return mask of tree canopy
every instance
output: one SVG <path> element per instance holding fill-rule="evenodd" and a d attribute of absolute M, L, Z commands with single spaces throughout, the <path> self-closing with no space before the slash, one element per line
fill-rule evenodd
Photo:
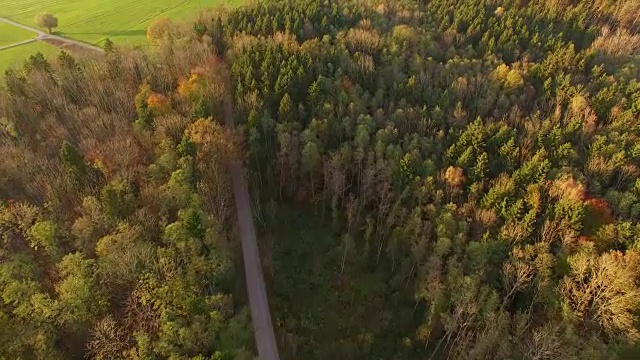
<path fill-rule="evenodd" d="M 247 170 L 278 341 L 283 359 L 619 359 L 640 357 L 640 242 L 640 22 L 635 1 L 548 0 L 520 1 L 451 0 L 362 2 L 358 1 L 270 0 L 233 9 L 204 13 L 188 25 L 162 20 L 150 36 L 151 50 L 124 50 L 111 42 L 104 59 L 83 62 L 65 53 L 53 61 L 35 55 L 21 68 L 8 71 L 0 97 L 0 148 L 6 160 L 0 163 L 0 292 L 0 339 L 7 339 L 0 358 L 65 358 L 76 356 L 107 358 L 243 359 L 255 356 L 244 294 L 227 164 L 241 160 Z M 224 96 L 232 96 L 237 131 L 223 127 Z"/>
<path fill-rule="evenodd" d="M 58 27 L 58 18 L 52 14 L 47 12 L 45 12 L 37 15 L 35 21 L 37 26 L 43 28 L 47 29 L 50 33 L 52 33 L 52 29 Z"/>

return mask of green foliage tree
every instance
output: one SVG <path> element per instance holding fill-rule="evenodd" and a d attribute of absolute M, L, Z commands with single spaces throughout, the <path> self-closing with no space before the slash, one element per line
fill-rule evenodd
<path fill-rule="evenodd" d="M 640 144 L 636 6 L 634 1 L 507 1 L 500 4 L 478 0 L 364 3 L 355 1 L 269 0 L 201 16 L 189 26 L 162 19 L 149 28 L 150 55 L 114 49 L 88 66 L 64 53 L 54 62 L 36 54 L 18 71 L 8 71 L 0 95 L 0 149 L 7 160 L 0 163 L 0 336 L 0 358 L 183 358 L 244 359 L 252 356 L 249 320 L 238 289 L 237 248 L 230 213 L 232 199 L 226 165 L 237 161 L 245 165 L 275 320 L 283 359 L 599 359 L 638 358 L 638 257 L 640 226 Z M 221 120 L 231 109 L 239 133 L 225 130 Z"/>
<path fill-rule="evenodd" d="M 106 53 L 112 53 L 114 50 L 114 45 L 113 41 L 110 40 L 110 38 L 106 38 L 106 39 L 103 45 L 103 48 Z"/>
<path fill-rule="evenodd" d="M 37 15 L 35 19 L 36 26 L 47 29 L 50 34 L 52 33 L 52 29 L 57 28 L 58 26 L 58 18 L 52 14 L 47 12 L 45 12 Z"/>
<path fill-rule="evenodd" d="M 92 320 L 104 310 L 105 303 L 104 298 L 97 287 L 97 282 L 95 264 L 93 260 L 84 258 L 82 254 L 78 253 L 65 255 L 58 266 L 60 276 L 60 281 L 56 283 L 55 288 L 58 298 L 60 313 L 58 321 L 65 326 L 74 327 L 81 326 L 85 323 Z"/>
<path fill-rule="evenodd" d="M 72 145 L 68 142 L 64 141 L 60 149 L 60 158 L 65 169 L 71 181 L 75 186 L 82 187 L 92 186 L 97 184 L 101 177 L 99 171 L 86 163 L 76 147 Z"/>

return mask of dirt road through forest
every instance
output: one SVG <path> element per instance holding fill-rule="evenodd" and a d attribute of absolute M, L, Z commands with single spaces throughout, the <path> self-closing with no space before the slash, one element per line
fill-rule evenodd
<path fill-rule="evenodd" d="M 255 227 L 245 172 L 240 162 L 234 161 L 230 167 L 242 246 L 247 288 L 255 340 L 260 360 L 280 360 L 275 339 L 262 267 L 257 241 Z M 234 127 L 232 96 L 228 95 L 225 100 L 225 117 L 226 125 L 230 128 Z"/>

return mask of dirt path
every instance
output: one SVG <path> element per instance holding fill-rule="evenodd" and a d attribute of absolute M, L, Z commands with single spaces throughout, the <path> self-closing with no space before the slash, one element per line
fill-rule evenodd
<path fill-rule="evenodd" d="M 247 289 L 254 333 L 258 353 L 260 360 L 280 360 L 274 334 L 266 289 L 257 242 L 255 227 L 248 188 L 244 170 L 241 163 L 233 162 L 229 169 L 231 173 L 243 254 Z M 231 95 L 225 99 L 225 115 L 226 125 L 230 128 L 234 127 L 233 113 Z"/>
<path fill-rule="evenodd" d="M 232 180 L 242 247 L 248 295 L 254 333 L 258 354 L 261 360 L 280 360 L 275 339 L 262 268 L 257 242 L 255 228 L 247 183 L 244 170 L 241 163 L 234 162 L 229 166 Z M 24 43 L 9 45 L 18 46 L 33 41 L 38 40 L 75 45 L 92 51 L 104 52 L 101 48 L 89 44 L 58 36 L 48 34 L 40 30 L 20 24 L 5 18 L 0 17 L 0 21 L 35 32 L 39 36 Z M 225 101 L 225 119 L 228 127 L 234 128 L 233 109 L 232 101 L 229 95 Z"/>
<path fill-rule="evenodd" d="M 30 44 L 28 43 L 34 42 L 38 40 L 37 36 L 36 38 L 32 38 L 18 43 L 14 43 L 9 45 L 4 46 L 0 46 L 0 50 L 3 50 L 12 48 L 17 47 L 23 45 Z"/>
<path fill-rule="evenodd" d="M 35 33 L 38 35 L 36 38 L 3 47 L 0 47 L 0 50 L 6 49 L 26 44 L 38 40 L 48 42 L 50 42 L 56 46 L 63 47 L 57 44 L 65 45 L 69 45 L 87 50 L 101 53 L 105 51 L 102 48 L 86 43 L 68 38 L 46 33 L 36 28 L 30 27 L 13 21 L 6 18 L 0 17 L 0 21 Z"/>

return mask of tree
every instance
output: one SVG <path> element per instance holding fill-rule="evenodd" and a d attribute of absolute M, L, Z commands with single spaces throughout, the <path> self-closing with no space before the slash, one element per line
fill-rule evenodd
<path fill-rule="evenodd" d="M 8 71 L 0 94 L 0 188 L 0 345 L 0 358 L 252 359 L 251 327 L 238 286 L 238 257 L 229 165 L 243 165 L 266 258 L 260 259 L 272 281 L 272 308 L 282 334 L 282 357 L 301 359 L 601 359 L 638 358 L 640 338 L 640 224 L 640 86 L 636 61 L 640 46 L 638 0 L 517 0 L 504 2 L 464 0 L 386 1 L 379 5 L 358 1 L 271 0 L 200 16 L 195 25 L 160 18 L 147 29 L 153 53 L 122 51 L 105 40 L 105 56 L 86 65 L 64 53 L 52 64 L 42 55 L 34 55 L 17 71 Z M 227 99 L 232 98 L 236 132 L 221 124 Z"/>
<path fill-rule="evenodd" d="M 103 209 L 108 218 L 115 220 L 126 217 L 135 207 L 135 192 L 131 183 L 124 181 L 112 181 L 101 190 L 101 202 L 103 206 Z"/>
<path fill-rule="evenodd" d="M 158 44 L 158 42 L 164 39 L 170 38 L 175 25 L 174 24 L 171 19 L 164 17 L 155 20 L 151 23 L 147 29 L 147 40 L 149 44 L 156 45 Z"/>
<path fill-rule="evenodd" d="M 94 185 L 99 181 L 101 177 L 99 171 L 86 163 L 76 147 L 65 140 L 62 144 L 60 151 L 60 158 L 66 171 L 70 178 L 69 180 L 75 185 L 80 187 Z"/>
<path fill-rule="evenodd" d="M 63 324 L 73 327 L 80 326 L 87 321 L 100 312 L 105 304 L 104 298 L 97 287 L 95 265 L 95 261 L 91 259 L 87 259 L 80 253 L 67 254 L 58 265 L 58 269 L 60 276 L 60 281 L 55 284 L 55 289 L 58 296 L 59 305 L 62 310 L 60 314 L 59 321 Z"/>
<path fill-rule="evenodd" d="M 115 48 L 113 41 L 110 40 L 110 38 L 107 38 L 104 43 L 103 45 L 103 49 L 104 49 L 106 53 L 110 53 L 114 51 L 114 46 Z"/>
<path fill-rule="evenodd" d="M 576 319 L 584 322 L 585 328 L 596 326 L 611 337 L 620 337 L 632 343 L 640 342 L 640 333 L 636 326 L 638 320 L 637 311 L 640 301 L 640 291 L 636 285 L 638 275 L 637 270 L 637 257 L 635 253 L 624 254 L 616 252 L 600 255 L 581 253 L 569 257 L 568 261 L 571 272 L 563 280 L 560 285 L 563 303 Z"/>
<path fill-rule="evenodd" d="M 36 223 L 29 229 L 28 234 L 31 243 L 30 245 L 37 251 L 40 246 L 43 251 L 49 255 L 54 256 L 58 255 L 59 251 L 56 236 L 57 229 L 56 228 L 56 224 L 51 221 L 42 221 Z"/>
<path fill-rule="evenodd" d="M 122 352 L 126 347 L 126 343 L 124 337 L 124 333 L 117 322 L 113 318 L 111 315 L 109 315 L 97 322 L 91 332 L 91 340 L 88 345 L 88 350 L 91 355 L 97 359 L 112 359 L 122 357 Z"/>
<path fill-rule="evenodd" d="M 51 72 L 51 65 L 42 53 L 38 52 L 37 54 L 31 55 L 24 65 L 25 70 L 30 73 L 37 70 L 50 74 Z"/>
<path fill-rule="evenodd" d="M 463 184 L 464 180 L 463 169 L 458 167 L 449 166 L 446 170 L 444 177 L 445 181 L 451 186 L 455 188 L 459 187 Z"/>
<path fill-rule="evenodd" d="M 35 20 L 38 27 L 49 29 L 48 30 L 51 35 L 53 28 L 57 28 L 58 26 L 58 18 L 52 14 L 47 12 L 45 12 L 37 15 Z"/>

